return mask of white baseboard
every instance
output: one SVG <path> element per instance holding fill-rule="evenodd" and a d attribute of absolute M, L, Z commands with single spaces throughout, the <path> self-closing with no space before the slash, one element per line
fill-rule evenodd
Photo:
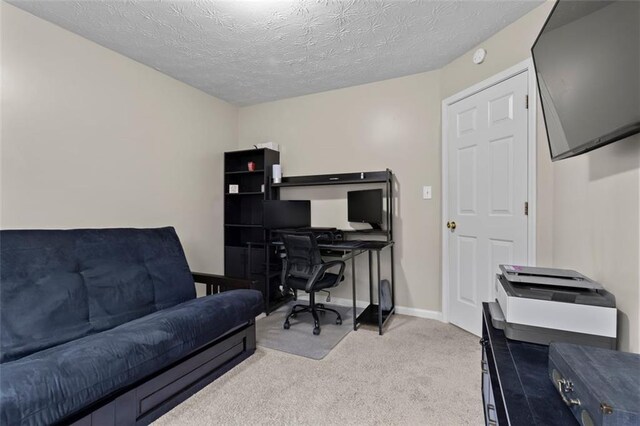
<path fill-rule="evenodd" d="M 422 318 L 437 320 L 443 322 L 443 317 L 442 312 L 423 309 L 399 306 L 396 306 L 396 313 L 399 314 Z M 352 299 L 332 297 L 329 303 L 341 306 L 352 307 Z M 355 305 L 359 308 L 365 308 L 369 305 L 369 301 L 357 300 Z M 298 300 L 308 300 L 308 295 L 298 295 Z M 324 296 L 320 295 L 316 300 L 322 302 Z"/>
<path fill-rule="evenodd" d="M 412 316 L 422 318 L 437 320 L 443 322 L 443 317 L 442 312 L 423 309 L 398 306 L 397 305 L 396 310 L 397 314 Z"/>

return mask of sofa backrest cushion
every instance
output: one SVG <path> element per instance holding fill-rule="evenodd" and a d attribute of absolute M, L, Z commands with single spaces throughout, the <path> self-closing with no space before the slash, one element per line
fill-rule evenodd
<path fill-rule="evenodd" d="M 49 347 L 108 329 L 148 314 L 195 298 L 195 286 L 182 247 L 174 229 L 169 227 L 156 229 L 89 229 L 67 230 L 0 230 L 0 362 L 14 360 Z"/>

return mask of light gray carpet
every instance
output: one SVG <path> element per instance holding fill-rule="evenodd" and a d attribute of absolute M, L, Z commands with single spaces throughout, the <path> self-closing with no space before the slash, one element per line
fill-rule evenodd
<path fill-rule="evenodd" d="M 392 320 L 386 333 L 382 337 L 373 329 L 361 329 L 350 333 L 322 360 L 318 361 L 260 347 L 254 355 L 158 420 L 156 425 L 334 425 L 386 424 L 391 425 L 480 425 L 483 421 L 480 387 L 480 348 L 478 338 L 455 327 L 436 321 L 396 315 Z"/>
<path fill-rule="evenodd" d="M 257 345 L 317 360 L 323 359 L 353 328 L 352 319 L 352 308 L 325 304 L 326 307 L 337 310 L 341 315 L 343 322 L 341 326 L 336 324 L 336 314 L 329 312 L 320 316 L 321 333 L 317 336 L 313 335 L 313 316 L 309 313 L 303 313 L 290 320 L 291 326 L 289 330 L 283 329 L 284 320 L 291 307 L 298 302 L 291 302 L 268 316 L 260 319 L 256 322 L 257 336 Z M 301 301 L 299 303 L 304 304 L 309 302 Z"/>

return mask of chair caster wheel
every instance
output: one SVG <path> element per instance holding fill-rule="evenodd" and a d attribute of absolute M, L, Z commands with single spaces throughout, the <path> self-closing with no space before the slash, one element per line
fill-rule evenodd
<path fill-rule="evenodd" d="M 285 321 L 284 325 L 283 323 L 283 327 L 286 331 L 287 330 L 290 328 L 290 324 L 289 321 Z"/>
<path fill-rule="evenodd" d="M 319 335 L 321 330 L 320 329 L 319 327 L 315 327 L 313 330 L 313 334 L 315 335 Z"/>
<path fill-rule="evenodd" d="M 342 325 L 342 320 L 341 318 L 337 318 L 336 320 L 336 324 L 338 325 Z"/>

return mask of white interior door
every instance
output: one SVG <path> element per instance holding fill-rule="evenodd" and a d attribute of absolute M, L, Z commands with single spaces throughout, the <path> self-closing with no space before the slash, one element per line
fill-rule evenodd
<path fill-rule="evenodd" d="M 527 71 L 447 106 L 448 192 L 448 216 L 443 221 L 452 226 L 448 229 L 449 287 L 449 322 L 480 336 L 482 302 L 495 299 L 493 284 L 499 263 L 527 264 L 527 219 L 526 215 L 528 162 L 528 118 L 526 100 L 528 89 Z"/>

